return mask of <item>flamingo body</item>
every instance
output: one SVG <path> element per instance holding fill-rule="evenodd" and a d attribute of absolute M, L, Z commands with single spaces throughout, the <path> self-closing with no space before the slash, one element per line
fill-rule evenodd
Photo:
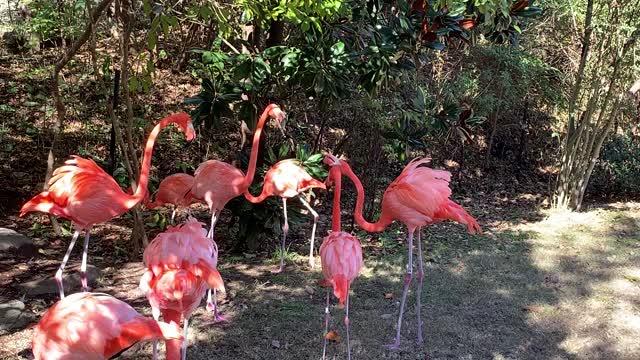
<path fill-rule="evenodd" d="M 395 340 L 393 344 L 387 345 L 391 349 L 398 349 L 400 344 L 400 338 L 403 314 L 409 287 L 413 277 L 413 238 L 415 230 L 418 229 L 418 264 L 416 300 L 416 310 L 418 327 L 417 334 L 417 343 L 422 345 L 421 294 L 424 274 L 422 257 L 421 240 L 421 227 L 447 220 L 452 220 L 466 225 L 471 234 L 481 233 L 481 227 L 473 217 L 459 205 L 449 199 L 451 192 L 449 185 L 451 174 L 443 170 L 435 170 L 421 165 L 430 162 L 428 158 L 412 160 L 389 186 L 383 195 L 381 216 L 377 222 L 371 223 L 365 220 L 362 214 L 364 201 L 364 190 L 360 181 L 347 163 L 338 159 L 334 156 L 328 155 L 325 159 L 325 163 L 338 168 L 348 176 L 355 184 L 357 191 L 357 198 L 354 217 L 359 226 L 369 232 L 378 232 L 383 230 L 396 219 L 407 225 L 408 233 L 408 258 L 407 271 L 404 278 L 404 284 Z"/>
<path fill-rule="evenodd" d="M 285 200 L 298 196 L 308 189 L 315 188 L 327 189 L 325 184 L 311 177 L 296 159 L 287 159 L 278 162 L 269 169 L 265 175 L 261 194 L 257 197 L 252 196 L 247 189 L 244 193 L 245 198 L 252 203 L 260 203 L 270 196 L 279 196 L 283 201 L 284 220 L 283 229 L 283 237 L 281 246 L 280 265 L 278 272 L 282 271 L 284 266 L 284 254 L 288 229 L 287 211 L 286 208 L 287 204 Z M 301 202 L 310 212 L 313 216 L 313 223 L 310 247 L 309 263 L 312 268 L 314 267 L 314 243 L 316 226 L 317 226 L 318 215 L 313 209 L 307 201 L 300 197 Z"/>
<path fill-rule="evenodd" d="M 201 199 L 208 205 L 212 212 L 216 212 L 222 210 L 227 203 L 232 199 L 242 194 L 245 190 L 245 174 L 239 169 L 230 164 L 216 160 L 209 160 L 200 164 L 195 172 L 195 178 L 191 192 L 194 197 Z"/>
<path fill-rule="evenodd" d="M 332 286 L 334 290 L 334 294 L 339 300 L 340 304 L 345 304 L 351 282 L 357 277 L 363 265 L 363 260 L 361 243 L 357 238 L 350 234 L 342 231 L 332 231 L 329 235 L 325 237 L 320 249 L 322 269 L 324 277 Z"/>
<path fill-rule="evenodd" d="M 178 325 L 174 323 L 169 324 L 144 317 L 127 304 L 106 294 L 88 293 L 75 293 L 59 301 L 51 307 L 39 322 L 35 328 L 32 340 L 32 350 L 36 360 L 65 360 L 86 359 L 95 360 L 108 359 L 121 352 L 138 342 L 156 339 L 174 339 L 178 341 L 182 339 Z"/>
<path fill-rule="evenodd" d="M 81 272 L 82 287 L 84 291 L 88 290 L 86 274 L 88 246 L 91 226 L 104 222 L 121 215 L 141 202 L 147 194 L 147 190 L 153 149 L 157 137 L 162 129 L 172 123 L 177 124 L 186 136 L 188 142 L 195 138 L 195 132 L 189 116 L 183 112 L 169 116 L 161 120 L 151 131 L 145 145 L 142 165 L 138 187 L 134 194 L 126 194 L 114 179 L 100 168 L 94 161 L 76 156 L 72 156 L 65 164 L 54 171 L 49 183 L 49 189 L 37 195 L 24 204 L 20 211 L 20 217 L 31 211 L 39 211 L 66 218 L 72 221 L 76 229 L 66 253 L 55 277 L 60 293 L 60 297 L 64 298 L 64 289 L 62 281 L 62 273 L 81 230 L 85 231 L 85 239 L 82 259 Z"/>
<path fill-rule="evenodd" d="M 216 268 L 217 264 L 217 247 L 206 235 L 206 231 L 196 219 L 189 217 L 184 225 L 172 227 L 157 236 L 146 248 L 143 255 L 144 264 L 147 269 L 140 280 L 140 288 L 145 292 L 151 306 L 153 315 L 157 319 L 162 311 L 164 320 L 179 322 L 182 315 L 184 323 L 184 341 L 182 347 L 182 360 L 186 358 L 188 320 L 201 301 L 208 288 L 224 291 L 224 285 L 221 277 Z M 178 357 L 180 353 L 180 343 L 173 341 L 167 341 L 167 355 Z M 154 343 L 154 359 L 157 352 L 157 345 Z"/>
<path fill-rule="evenodd" d="M 196 199 L 191 192 L 194 182 L 194 177 L 188 174 L 182 173 L 176 173 L 168 176 L 161 181 L 156 192 L 153 202 L 146 203 L 145 206 L 150 209 L 169 204 L 179 207 L 189 206 L 193 202 L 198 200 Z"/>

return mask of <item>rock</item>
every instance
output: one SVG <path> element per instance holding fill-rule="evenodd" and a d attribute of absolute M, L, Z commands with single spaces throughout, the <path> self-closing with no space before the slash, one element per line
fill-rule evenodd
<path fill-rule="evenodd" d="M 37 250 L 32 240 L 28 237 L 18 233 L 13 230 L 5 228 L 0 228 L 0 252 L 4 253 L 9 252 L 18 256 L 27 258 L 35 256 L 37 254 Z"/>
<path fill-rule="evenodd" d="M 271 346 L 274 348 L 280 348 L 281 346 L 279 341 L 278 340 L 274 340 L 271 342 Z"/>
<path fill-rule="evenodd" d="M 25 309 L 25 304 L 18 300 L 13 300 L 0 304 L 0 331 L 6 331 L 23 328 L 30 323 L 36 320 L 36 315 L 26 310 Z"/>
<path fill-rule="evenodd" d="M 392 318 L 393 314 L 383 314 L 382 313 L 381 318 L 387 320 L 385 319 L 389 319 Z"/>
<path fill-rule="evenodd" d="M 35 295 L 54 294 L 58 294 L 59 290 L 54 278 L 55 273 L 51 273 L 50 275 L 44 278 L 34 280 L 17 285 L 17 288 L 21 291 L 26 293 L 31 296 Z M 63 282 L 65 290 L 65 294 L 77 290 L 81 289 L 80 278 L 81 278 L 79 266 L 72 268 L 65 268 L 63 275 Z M 91 285 L 100 274 L 100 270 L 96 267 L 92 265 L 87 265 L 87 276 L 89 285 Z"/>

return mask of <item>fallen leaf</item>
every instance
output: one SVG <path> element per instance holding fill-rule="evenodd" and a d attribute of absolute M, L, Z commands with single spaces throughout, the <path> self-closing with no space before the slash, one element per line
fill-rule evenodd
<path fill-rule="evenodd" d="M 539 305 L 528 305 L 523 308 L 524 311 L 532 312 L 536 313 L 538 312 L 542 312 L 544 309 L 544 307 Z"/>
<path fill-rule="evenodd" d="M 394 294 L 392 293 L 384 293 L 384 299 L 391 300 L 394 298 Z"/>
<path fill-rule="evenodd" d="M 314 294 L 315 290 L 311 287 L 307 285 L 304 288 L 305 292 L 310 295 Z"/>
<path fill-rule="evenodd" d="M 330 331 L 325 335 L 325 339 L 329 341 L 339 342 L 340 341 L 340 337 L 336 331 Z"/>
<path fill-rule="evenodd" d="M 632 275 L 623 275 L 624 278 L 632 282 L 640 282 L 640 278 Z"/>
<path fill-rule="evenodd" d="M 281 346 L 279 341 L 278 340 L 274 340 L 271 342 L 271 346 L 275 348 L 280 348 L 280 346 Z"/>

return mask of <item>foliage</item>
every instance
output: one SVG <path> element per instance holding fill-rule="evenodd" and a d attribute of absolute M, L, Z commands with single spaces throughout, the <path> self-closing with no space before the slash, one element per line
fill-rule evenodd
<path fill-rule="evenodd" d="M 28 32 L 36 34 L 41 42 L 53 42 L 60 43 L 61 38 L 68 39 L 73 39 L 77 37 L 85 23 L 85 0 L 63 1 L 37 0 L 32 0 L 28 4 L 30 15 L 28 19 L 24 22 L 23 26 Z"/>
<path fill-rule="evenodd" d="M 619 134 L 612 137 L 603 147 L 601 155 L 594 169 L 592 184 L 592 189 L 596 189 L 601 193 L 620 195 L 621 194 L 637 194 L 640 190 L 640 142 L 637 137 L 629 133 L 624 135 Z"/>

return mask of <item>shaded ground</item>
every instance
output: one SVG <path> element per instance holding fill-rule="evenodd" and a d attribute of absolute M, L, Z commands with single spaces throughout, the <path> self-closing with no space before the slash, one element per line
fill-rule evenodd
<path fill-rule="evenodd" d="M 381 345 L 392 340 L 398 310 L 405 251 L 400 230 L 392 229 L 375 240 L 361 236 L 366 245 L 365 270 L 352 286 L 351 303 L 352 349 L 356 359 L 640 359 L 640 209 L 639 203 L 617 203 L 578 214 L 540 213 L 536 221 L 517 221 L 523 214 L 513 214 L 513 221 L 502 222 L 484 221 L 485 235 L 473 238 L 465 234 L 459 226 L 448 224 L 434 226 L 424 236 L 427 258 L 423 310 L 425 346 L 415 346 L 415 296 L 411 291 L 403 329 L 403 342 L 400 351 L 388 352 Z M 270 274 L 271 264 L 258 257 L 248 259 L 221 255 L 221 271 L 228 289 L 221 308 L 231 322 L 221 326 L 210 324 L 211 316 L 200 308 L 192 318 L 189 359 L 317 359 L 321 356 L 324 291 L 316 285 L 321 272 L 306 270 L 304 258 L 293 256 L 298 265 L 289 266 L 283 275 Z M 146 314 L 150 312 L 146 301 L 136 289 L 141 273 L 141 263 L 133 262 L 106 266 L 95 290 L 107 292 L 130 303 Z M 0 359 L 29 359 L 31 329 L 0 336 Z M 331 329 L 344 336 L 343 312 L 333 301 Z M 130 349 L 123 358 L 136 359 L 150 358 L 150 344 Z M 343 339 L 328 346 L 329 358 L 344 358 L 346 346 Z M 26 299 L 27 306 L 39 313 L 55 299 Z M 8 264 L 5 258 L 2 269 L 2 287 L 10 292 L 15 282 L 7 278 Z M 52 257 L 50 266 L 42 268 L 42 275 L 53 275 L 56 264 Z M 319 234 L 326 234 L 327 225 L 322 223 Z M 98 238 L 95 246 L 110 246 Z M 385 293 L 393 293 L 393 299 L 385 299 Z"/>

